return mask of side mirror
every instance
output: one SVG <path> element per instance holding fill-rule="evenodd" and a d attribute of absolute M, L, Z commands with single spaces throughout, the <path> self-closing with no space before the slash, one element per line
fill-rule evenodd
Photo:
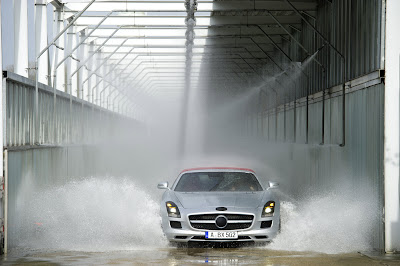
<path fill-rule="evenodd" d="M 275 182 L 271 182 L 270 180 L 269 184 L 269 188 L 278 188 L 279 187 L 279 183 Z"/>
<path fill-rule="evenodd" d="M 157 187 L 159 189 L 169 189 L 168 186 L 168 182 L 162 182 L 158 184 Z"/>

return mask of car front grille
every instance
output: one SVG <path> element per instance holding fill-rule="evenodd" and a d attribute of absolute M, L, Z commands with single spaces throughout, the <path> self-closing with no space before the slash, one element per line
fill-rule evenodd
<path fill-rule="evenodd" d="M 243 214 L 222 214 L 204 214 L 190 215 L 189 218 L 190 224 L 192 228 L 202 230 L 238 230 L 250 228 L 252 224 L 254 217 L 253 215 Z M 215 221 L 219 216 L 224 216 L 227 221 L 227 225 L 222 228 L 217 226 Z"/>
<path fill-rule="evenodd" d="M 229 220 L 253 220 L 253 215 L 234 214 L 203 214 L 201 215 L 191 215 L 189 216 L 189 220 L 193 221 L 196 220 L 215 220 L 219 215 L 223 215 Z"/>

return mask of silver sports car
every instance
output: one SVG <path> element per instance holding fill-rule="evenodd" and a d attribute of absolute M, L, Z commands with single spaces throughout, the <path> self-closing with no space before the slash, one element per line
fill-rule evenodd
<path fill-rule="evenodd" d="M 241 168 L 197 168 L 183 170 L 170 188 L 167 182 L 158 183 L 158 189 L 166 189 L 161 202 L 162 229 L 170 242 L 238 242 L 269 242 L 278 233 L 280 225 L 280 206 L 279 201 L 274 194 L 272 189 L 277 187 L 278 183 L 270 182 L 265 189 L 260 183 L 253 170 Z"/>

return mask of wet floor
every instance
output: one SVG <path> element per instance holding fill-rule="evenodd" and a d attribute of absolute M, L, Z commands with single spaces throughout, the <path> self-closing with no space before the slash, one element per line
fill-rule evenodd
<path fill-rule="evenodd" d="M 400 265 L 400 255 L 385 256 L 377 254 L 363 254 L 359 253 L 339 254 L 327 254 L 283 251 L 269 250 L 264 248 L 250 247 L 244 248 L 174 248 L 152 249 L 106 252 L 46 251 L 25 251 L 13 252 L 1 258 L 1 264 L 6 265 L 107 265 L 111 264 L 116 265 L 198 265 L 202 264 L 217 265 L 357 265 Z"/>

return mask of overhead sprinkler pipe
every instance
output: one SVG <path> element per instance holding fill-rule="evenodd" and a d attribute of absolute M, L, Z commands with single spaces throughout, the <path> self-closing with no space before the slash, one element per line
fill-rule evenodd
<path fill-rule="evenodd" d="M 126 97 L 122 99 L 119 104 L 118 108 L 118 112 L 122 115 L 124 115 L 124 108 L 128 101 L 128 97 Z"/>
<path fill-rule="evenodd" d="M 118 113 L 119 113 L 119 108 L 122 101 L 123 100 L 122 95 L 120 92 L 118 95 L 117 93 L 112 101 L 113 111 L 113 112 Z M 119 100 L 117 104 L 116 102 L 118 98 Z M 122 99 L 119 99 L 120 97 Z"/>
<path fill-rule="evenodd" d="M 111 82 L 107 80 L 102 78 L 95 86 L 91 88 L 92 93 L 92 97 L 94 97 L 94 90 L 99 84 L 103 82 L 103 83 L 107 82 L 108 84 L 108 86 L 106 88 L 109 86 L 111 86 L 115 87 L 115 86 L 112 81 L 116 80 L 115 79 L 111 81 Z M 99 76 L 98 74 L 95 75 Z M 95 104 L 94 102 L 92 103 Z M 94 99 L 92 100 L 94 101 Z"/>
<path fill-rule="evenodd" d="M 137 57 L 137 55 L 126 67 L 119 72 L 119 75 L 121 75 L 126 69 L 127 68 L 130 66 Z M 104 79 L 105 82 L 107 82 L 111 83 L 120 76 L 116 75 L 118 76 L 115 77 L 110 81 Z M 127 76 L 129 76 L 136 70 L 134 70 Z M 107 74 L 103 77 L 101 78 L 105 78 L 108 74 Z M 97 75 L 96 73 L 93 74 Z M 92 92 L 93 94 L 93 91 Z"/>
<path fill-rule="evenodd" d="M 112 106 L 112 111 L 116 113 L 120 112 L 119 111 L 119 108 L 123 100 L 126 99 L 127 99 L 128 94 L 127 93 L 123 93 L 128 89 L 126 88 L 122 88 L 118 89 L 118 87 L 113 86 L 114 88 L 115 89 L 111 91 L 107 97 L 107 109 L 111 109 L 110 108 L 109 104 L 113 105 Z M 111 99 L 110 101 L 111 96 L 114 92 L 118 92 L 113 99 L 111 104 Z M 117 97 L 122 97 L 118 104 L 117 109 L 115 101 L 119 98 Z M 125 98 L 124 97 L 125 95 Z"/>
<path fill-rule="evenodd" d="M 33 132 L 33 137 L 35 145 L 36 144 L 40 144 L 39 130 L 40 130 L 39 116 L 38 95 L 38 86 L 39 80 L 38 82 L 39 69 L 38 62 L 40 58 L 50 47 L 54 45 L 58 48 L 56 41 L 68 30 L 85 11 L 97 0 L 92 0 L 87 4 L 83 10 L 79 12 L 63 30 L 57 34 L 55 38 L 42 50 L 40 51 L 36 57 L 35 64 L 36 73 L 35 90 L 35 102 L 34 106 L 35 120 L 35 124 Z"/>
<path fill-rule="evenodd" d="M 98 46 L 96 50 L 86 58 L 85 59 L 78 67 L 70 76 L 70 78 L 76 74 L 89 60 L 93 55 L 100 51 L 100 49 L 110 40 L 123 26 L 124 25 L 120 26 L 116 29 L 115 29 L 111 35 L 106 38 L 100 46 Z"/>
<path fill-rule="evenodd" d="M 103 103 L 104 101 L 105 103 L 104 98 L 102 102 L 102 96 L 101 98 L 102 93 L 104 93 L 107 88 L 111 86 L 109 83 L 108 85 L 104 87 L 102 91 L 100 92 L 99 99 L 100 107 L 101 107 L 105 108 L 103 107 Z"/>
<path fill-rule="evenodd" d="M 84 81 L 83 80 L 82 86 L 83 88 L 83 84 L 93 75 L 95 75 L 101 78 L 102 80 L 98 82 L 95 86 L 91 88 L 92 96 L 92 103 L 94 103 L 94 88 L 95 88 L 99 85 L 101 81 L 104 81 L 108 83 L 113 83 L 114 80 L 120 77 L 117 75 L 110 81 L 106 79 L 105 78 L 112 73 L 113 70 L 117 67 L 119 63 L 117 63 L 114 67 L 107 72 L 104 76 L 102 76 L 96 73 L 99 68 L 98 68 L 90 74 L 92 75 Z M 120 75 L 125 69 L 125 68 L 119 73 Z M 123 57 L 120 61 L 125 58 Z M 132 48 L 131 50 L 133 50 Z M 101 65 L 103 65 L 102 63 Z"/>
<path fill-rule="evenodd" d="M 323 92 L 322 99 L 322 106 L 321 110 L 322 114 L 321 115 L 322 119 L 321 136 L 321 141 L 320 145 L 324 145 L 325 131 L 325 89 L 329 87 L 328 86 L 326 78 L 326 72 L 327 74 L 326 68 L 322 65 L 321 64 L 323 78 L 322 76 L 323 83 L 323 87 L 324 85 L 322 92 Z M 308 57 L 304 59 L 302 63 L 308 60 L 313 57 L 318 53 L 325 47 L 325 42 L 321 47 L 317 49 L 317 50 L 313 55 L 309 55 Z M 308 115 L 308 107 L 307 109 L 307 117 Z"/>
<path fill-rule="evenodd" d="M 92 98 L 92 103 L 95 104 L 95 100 L 94 96 L 95 98 L 94 89 L 99 85 L 101 85 L 99 84 L 105 81 L 102 79 L 100 81 L 96 83 L 94 87 L 91 88 Z"/>
<path fill-rule="evenodd" d="M 130 117 L 129 114 L 129 108 L 130 106 L 134 106 L 134 103 L 132 101 L 128 100 L 128 102 L 127 100 L 121 108 L 121 112 L 125 114 L 126 116 Z"/>
<path fill-rule="evenodd" d="M 321 39 L 338 55 L 339 55 L 342 61 L 343 66 L 342 69 L 342 142 L 339 146 L 344 147 L 345 145 L 346 137 L 345 133 L 346 133 L 345 127 L 346 121 L 346 114 L 345 101 L 346 103 L 345 96 L 345 88 L 346 76 L 345 78 L 346 70 L 346 62 L 345 58 L 321 33 L 303 16 L 289 0 L 285 0 L 291 7 L 300 17 L 306 24 L 312 28 L 314 32 L 318 34 Z"/>
<path fill-rule="evenodd" d="M 149 78 L 158 77 L 153 75 L 154 74 L 176 74 L 176 72 L 174 71 L 148 71 L 133 85 L 137 86 L 141 86 L 140 87 L 144 86 L 149 82 Z M 143 70 L 146 69 L 145 67 Z M 146 68 L 149 69 L 151 68 Z"/>
<path fill-rule="evenodd" d="M 173 71 L 147 71 L 145 75 L 136 83 L 135 82 L 135 86 L 139 86 L 142 87 L 146 86 L 151 82 L 157 81 L 153 78 L 158 79 L 161 77 L 153 75 L 156 74 L 160 74 L 164 73 L 169 74 L 174 74 L 177 72 Z M 227 71 L 223 73 L 226 74 L 238 74 L 234 71 Z M 201 72 L 203 73 L 202 77 L 206 76 L 203 74 L 209 74 L 212 72 Z M 143 70 L 148 69 L 155 69 L 151 67 L 148 67 L 143 69 Z M 164 77 L 165 80 L 168 77 Z M 211 77 L 212 77 L 212 75 L 208 75 Z M 174 81 L 175 83 L 176 85 L 176 81 Z M 226 78 L 226 79 L 230 80 L 227 78 Z M 139 83 L 142 82 L 144 83 Z"/>
<path fill-rule="evenodd" d="M 286 29 L 270 11 L 267 11 L 268 13 L 273 19 L 291 38 L 293 40 L 297 43 L 299 47 L 303 49 L 309 57 L 313 56 L 310 53 L 290 32 Z M 324 128 L 325 116 L 325 88 L 323 88 L 322 110 L 322 136 L 321 145 L 325 144 L 324 143 L 325 127 Z M 323 64 L 318 61 L 315 57 L 311 59 L 318 64 L 322 69 L 323 73 L 323 80 L 325 80 L 326 76 L 326 69 Z M 295 95 L 294 104 L 294 135 L 295 133 L 294 139 L 296 143 L 296 110 L 295 112 L 296 106 L 296 97 Z M 319 49 L 318 49 L 316 53 L 318 53 L 325 45 L 325 44 Z M 295 94 L 296 96 L 296 92 L 295 90 Z M 296 86 L 295 89 L 296 91 Z"/>
<path fill-rule="evenodd" d="M 130 106 L 133 107 L 140 107 L 145 108 L 140 104 L 141 103 L 136 101 L 135 104 L 132 100 L 132 99 L 135 95 L 132 94 L 135 93 L 136 93 L 136 97 L 139 93 L 141 93 L 135 90 L 127 90 L 126 97 L 130 99 Z M 137 96 L 136 99 L 138 98 Z"/>
<path fill-rule="evenodd" d="M 272 87 L 270 89 L 274 91 L 275 95 L 275 100 L 276 98 L 275 105 L 275 141 L 277 141 L 278 120 L 278 108 L 279 100 L 277 91 Z M 249 38 L 274 64 L 282 71 L 284 71 L 282 67 L 277 64 L 273 58 L 268 55 L 262 48 L 262 47 L 258 45 L 259 44 L 252 39 L 254 38 Z M 267 83 L 270 81 L 264 79 L 253 67 L 244 60 L 255 72 L 261 79 Z M 282 72 L 287 75 L 289 75 L 285 72 Z"/>
<path fill-rule="evenodd" d="M 118 114 L 118 103 L 117 105 L 116 100 L 120 98 L 120 94 L 116 94 L 114 98 L 111 101 L 111 105 L 112 113 L 113 111 L 115 115 Z M 118 102 L 120 102 L 119 100 Z"/>
<path fill-rule="evenodd" d="M 307 87 L 306 106 L 306 142 L 304 143 L 308 144 L 309 140 L 309 91 L 309 86 L 310 88 L 309 81 L 309 76 L 304 72 L 302 68 L 294 64 L 307 79 Z M 268 33 L 266 33 L 258 24 L 257 26 L 271 42 L 289 61 L 293 63 L 293 61 L 289 55 L 270 37 Z M 268 55 L 268 56 L 277 66 L 277 63 Z M 287 75 L 286 71 L 282 72 Z M 279 68 L 283 71 L 283 70 L 280 66 Z M 297 85 L 293 82 L 295 86 Z"/>
<path fill-rule="evenodd" d="M 120 110 L 121 115 L 125 115 L 125 116 L 129 117 L 128 115 L 127 108 L 128 104 L 128 100 L 126 100 L 122 105 L 121 103 Z"/>
<path fill-rule="evenodd" d="M 279 21 L 270 11 L 267 11 L 268 13 L 273 19 L 280 27 L 281 29 L 285 31 L 286 35 L 287 33 L 291 39 L 296 42 L 299 47 L 303 49 L 308 56 L 312 56 L 308 50 L 289 32 Z M 315 58 L 311 59 L 318 64 L 321 68 L 325 69 L 325 68 L 322 63 L 321 63 Z"/>
<path fill-rule="evenodd" d="M 151 72 L 148 72 L 142 76 L 135 84 L 132 85 L 136 86 L 140 85 L 139 84 L 143 79 L 144 78 Z M 136 78 L 140 76 L 143 72 L 145 69 L 144 67 L 139 73 L 139 74 L 134 77 L 132 81 L 132 82 L 136 80 Z"/>
<path fill-rule="evenodd" d="M 113 85 L 114 89 L 110 91 L 107 97 L 107 109 L 109 109 L 110 99 L 111 95 L 116 91 L 118 91 L 117 87 L 114 86 Z"/>
<path fill-rule="evenodd" d="M 168 83 L 157 80 L 151 80 L 149 83 L 144 86 L 141 86 L 141 89 L 145 92 L 153 93 L 152 89 L 154 89 L 154 86 L 167 87 L 180 87 L 185 85 L 185 83 Z"/>
<path fill-rule="evenodd" d="M 114 55 L 116 51 L 120 49 L 125 43 L 128 39 L 125 39 L 111 54 L 104 59 L 102 63 L 97 66 L 95 70 L 90 70 L 92 73 L 82 82 L 81 87 L 83 87 L 84 83 L 88 81 L 109 59 Z M 104 78 L 109 74 L 118 66 L 120 62 L 126 58 L 134 48 L 132 48 L 129 52 L 124 55 L 118 62 L 118 63 L 113 66 L 106 74 L 104 77 L 100 77 L 103 78 Z"/>
<path fill-rule="evenodd" d="M 278 50 L 291 62 L 293 62 L 293 61 L 290 57 L 280 46 L 275 43 L 275 42 L 263 28 L 259 25 L 257 25 L 257 26 L 260 31 L 264 33 L 264 34 Z"/>
<path fill-rule="evenodd" d="M 286 71 L 288 70 L 284 70 L 269 54 L 265 51 L 263 49 L 258 43 L 254 41 L 254 39 L 249 37 L 248 39 L 250 39 L 253 43 L 254 44 L 259 48 L 270 61 L 279 68 L 282 72 L 281 74 L 288 76 L 290 82 L 294 84 L 294 85 L 296 84 L 292 79 L 291 81 L 290 77 Z M 305 75 L 308 79 L 308 77 L 302 70 L 303 75 Z M 248 53 L 252 55 L 247 49 Z M 254 67 L 250 67 L 253 69 L 254 71 Z M 246 62 L 249 66 L 251 65 Z M 252 57 L 255 59 L 258 59 L 254 57 Z"/>
<path fill-rule="evenodd" d="M 93 58 L 94 54 L 95 54 L 100 51 L 100 50 L 105 44 L 108 40 L 112 38 L 123 25 L 121 26 L 119 26 L 97 49 L 84 60 L 70 76 L 69 79 L 69 83 L 68 83 L 70 87 L 69 91 L 70 99 L 70 112 L 72 112 L 72 77 L 89 61 L 92 56 Z"/>
<path fill-rule="evenodd" d="M 264 34 L 279 51 L 292 63 L 294 62 L 288 54 L 271 38 L 268 33 L 267 33 L 258 25 L 256 25 Z M 257 44 L 258 43 L 254 41 L 253 38 L 249 38 L 253 41 L 253 43 L 257 45 L 259 49 L 263 51 L 266 56 L 283 72 L 282 74 L 288 75 L 285 70 L 276 63 L 274 59 Z M 295 64 L 292 64 L 295 66 L 300 70 L 302 74 L 308 78 L 308 76 L 300 67 Z"/>
<path fill-rule="evenodd" d="M 112 11 L 108 13 L 96 26 L 73 48 L 67 56 L 66 56 L 58 63 L 53 71 L 53 78 L 54 76 L 53 83 L 53 87 L 57 86 L 56 85 L 57 70 L 66 60 L 72 56 L 72 55 L 79 47 L 81 45 L 91 36 L 94 31 L 100 27 L 100 25 L 113 13 Z"/>
<path fill-rule="evenodd" d="M 130 74 L 128 74 L 125 78 L 124 76 L 124 80 L 125 80 L 129 77 L 135 72 L 138 67 L 142 65 L 142 62 L 140 62 L 140 63 L 136 65 L 134 69 L 131 72 L 130 70 Z M 139 76 L 142 74 L 145 69 L 146 68 L 142 68 L 140 72 L 133 78 L 133 81 Z"/>
<path fill-rule="evenodd" d="M 128 99 L 129 99 L 129 88 L 127 87 L 125 87 L 121 85 L 122 86 L 118 86 L 118 89 L 116 86 L 112 86 L 119 92 L 115 98 L 114 96 L 114 101 L 116 100 L 117 96 L 121 96 L 122 98 L 120 102 L 119 101 L 119 106 L 125 101 Z M 110 93 L 109 97 L 111 95 Z M 114 103 L 113 104 L 114 106 Z"/>

